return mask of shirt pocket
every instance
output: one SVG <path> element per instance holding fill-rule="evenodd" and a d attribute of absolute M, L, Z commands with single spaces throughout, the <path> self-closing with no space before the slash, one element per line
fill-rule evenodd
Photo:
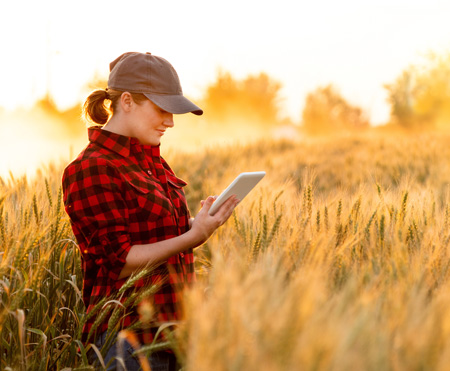
<path fill-rule="evenodd" d="M 150 178 L 137 174 L 127 174 L 126 178 L 126 182 L 128 186 L 127 197 L 127 201 L 130 207 L 130 211 L 134 210 L 135 213 L 138 220 L 143 221 L 147 220 L 154 221 L 170 216 L 172 213 L 172 207 L 163 190 L 155 181 Z"/>
<path fill-rule="evenodd" d="M 189 211 L 186 200 L 185 193 L 183 188 L 188 184 L 183 180 L 170 173 L 166 172 L 166 175 L 169 187 L 169 191 L 171 195 L 172 202 L 177 209 L 180 216 L 183 215 L 189 215 Z"/>
<path fill-rule="evenodd" d="M 180 189 L 187 185 L 187 183 L 183 180 L 168 172 L 166 172 L 166 176 L 169 184 L 178 189 Z"/>

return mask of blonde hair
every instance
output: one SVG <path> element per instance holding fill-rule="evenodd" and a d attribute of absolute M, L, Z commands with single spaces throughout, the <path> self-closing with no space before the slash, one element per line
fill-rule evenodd
<path fill-rule="evenodd" d="M 120 91 L 109 89 L 99 89 L 92 92 L 87 98 L 83 106 L 83 115 L 87 121 L 90 121 L 97 124 L 102 125 L 106 124 L 117 108 L 117 104 L 123 92 L 124 91 Z M 130 93 L 135 103 L 139 104 L 148 99 L 143 94 L 137 93 Z M 109 99 L 110 103 L 104 101 Z"/>

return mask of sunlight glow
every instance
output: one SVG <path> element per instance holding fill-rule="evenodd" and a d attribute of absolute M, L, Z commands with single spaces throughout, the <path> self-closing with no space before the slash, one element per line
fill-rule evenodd
<path fill-rule="evenodd" d="M 450 3 L 442 0 L 382 0 L 370 3 L 354 0 L 309 2 L 284 0 L 276 2 L 231 0 L 224 6 L 203 0 L 164 2 L 155 3 L 147 0 L 136 0 L 124 6 L 123 1 L 85 0 L 74 2 L 44 0 L 39 2 L 31 1 L 9 2 L 4 4 L 0 23 L 0 41 L 2 45 L 2 59 L 0 63 L 0 107 L 10 111 L 19 107 L 31 108 L 35 101 L 47 95 L 51 97 L 62 110 L 81 102 L 86 95 L 86 83 L 96 75 L 107 78 L 109 62 L 125 51 L 148 51 L 166 58 L 173 64 L 180 77 L 184 92 L 192 98 L 200 98 L 206 86 L 215 80 L 218 68 L 229 71 L 237 78 L 264 72 L 281 84 L 281 112 L 295 123 L 299 123 L 307 94 L 320 86 L 334 84 L 349 102 L 362 108 L 368 115 L 372 124 L 384 124 L 390 115 L 386 101 L 387 95 L 383 85 L 390 83 L 409 65 L 416 62 L 429 51 L 445 52 L 450 44 Z M 0 142 L 1 169 L 30 167 L 32 163 L 42 161 L 56 151 L 47 145 L 51 140 L 34 127 L 20 116 L 15 118 L 2 116 L 0 124 Z M 55 146 L 66 156 L 66 145 L 56 142 Z M 22 152 L 11 158 L 11 154 L 18 142 Z M 18 159 L 22 156 L 29 159 L 20 166 Z"/>
<path fill-rule="evenodd" d="M 13 114 L 4 114 L 0 115 L 0 177 L 7 178 L 10 172 L 15 176 L 27 175 L 28 176 L 34 176 L 37 168 L 44 166 L 50 161 L 57 162 L 62 160 L 66 164 L 74 152 L 78 153 L 84 145 L 85 140 L 82 138 L 71 138 L 63 129 L 61 123 L 58 119 L 50 117 L 44 113 L 37 110 L 29 112 L 16 112 Z"/>

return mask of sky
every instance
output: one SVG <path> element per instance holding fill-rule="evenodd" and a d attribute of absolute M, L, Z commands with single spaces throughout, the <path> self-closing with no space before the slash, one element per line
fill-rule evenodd
<path fill-rule="evenodd" d="M 109 63 L 125 51 L 149 52 L 166 58 L 176 69 L 180 77 L 184 93 L 193 99 L 200 97 L 205 87 L 215 79 L 219 70 L 230 71 L 237 79 L 264 72 L 282 84 L 282 112 L 298 123 L 307 93 L 322 85 L 333 84 L 349 102 L 364 108 L 373 124 L 385 123 L 389 116 L 386 91 L 382 85 L 392 83 L 409 64 L 421 63 L 428 52 L 443 53 L 450 51 L 450 2 L 441 0 L 342 0 L 290 1 L 286 0 L 264 1 L 229 0 L 225 2 L 206 0 L 173 1 L 133 0 L 122 1 L 84 0 L 71 0 L 9 1 L 1 0 L 0 31 L 1 58 L 0 63 L 0 106 L 9 109 L 29 105 L 49 91 L 60 108 L 65 108 L 85 99 L 85 84 L 96 75 L 107 77 Z"/>

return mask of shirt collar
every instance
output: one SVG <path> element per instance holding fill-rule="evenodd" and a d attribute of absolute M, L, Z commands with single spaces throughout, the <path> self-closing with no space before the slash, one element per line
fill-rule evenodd
<path fill-rule="evenodd" d="M 124 157 L 129 157 L 131 150 L 131 146 L 140 146 L 145 152 L 149 154 L 153 157 L 160 157 L 160 146 L 141 145 L 137 138 L 129 137 L 125 136 L 105 130 L 103 130 L 101 126 L 94 126 L 89 128 L 88 129 L 88 137 L 90 142 L 95 143 L 113 151 L 120 155 Z"/>

